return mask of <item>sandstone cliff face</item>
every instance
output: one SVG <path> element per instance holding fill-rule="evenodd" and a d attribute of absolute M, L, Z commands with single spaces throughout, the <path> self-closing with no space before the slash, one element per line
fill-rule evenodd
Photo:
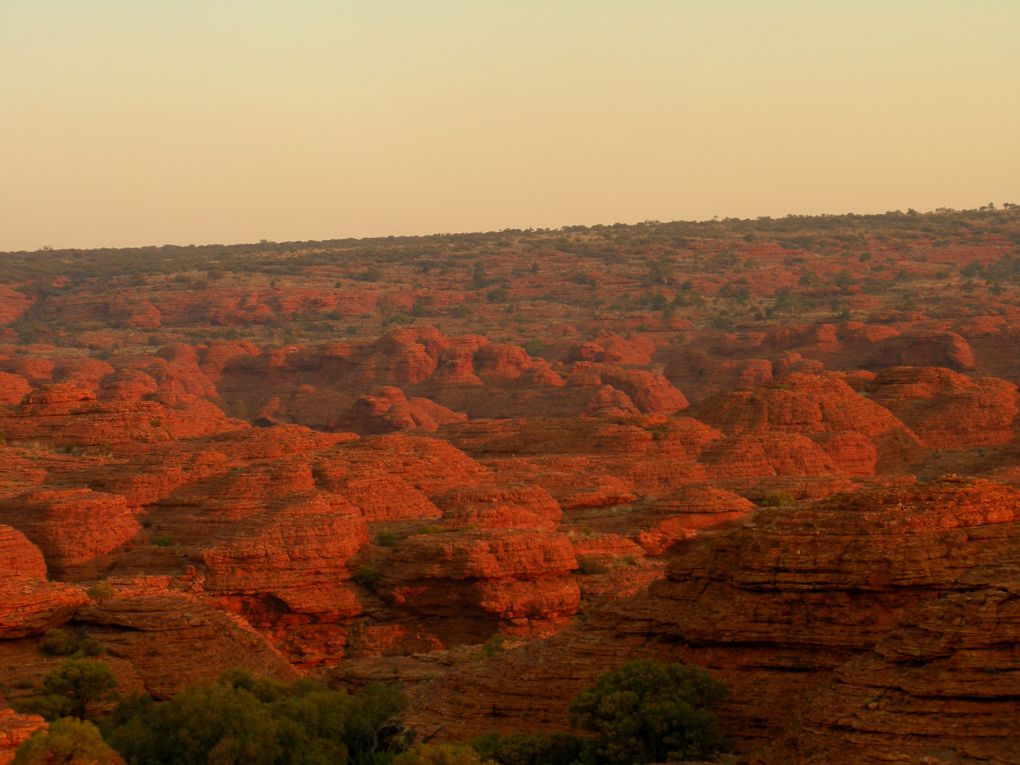
<path fill-rule="evenodd" d="M 977 762 L 979 752 L 1005 756 L 1002 720 L 1015 712 L 1019 690 L 1012 671 L 994 676 L 988 690 L 976 691 L 980 667 L 1014 667 L 1011 650 L 995 637 L 1013 630 L 1010 590 L 994 583 L 999 573 L 1017 567 L 1016 540 L 1020 532 L 1020 493 L 989 482 L 949 479 L 933 484 L 856 493 L 798 509 L 760 510 L 753 520 L 677 547 L 666 580 L 652 584 L 649 593 L 605 606 L 580 628 L 493 659 L 465 666 L 417 697 L 414 720 L 428 731 L 442 725 L 443 736 L 460 736 L 490 728 L 515 729 L 564 726 L 567 700 L 598 672 L 638 655 L 702 664 L 726 681 L 731 691 L 721 711 L 727 728 L 742 750 L 765 762 L 789 762 L 790 747 L 769 755 L 766 747 L 784 732 L 832 758 L 851 724 L 857 762 L 877 762 L 898 752 L 920 755 L 936 742 L 961 762 Z M 930 737 L 937 709 L 947 714 L 957 698 L 962 721 L 971 721 L 978 736 L 969 741 L 952 723 Z M 948 679 L 949 666 L 962 670 L 956 684 Z M 509 675 L 516 679 L 511 689 L 496 680 Z M 933 662 L 931 677 L 917 668 Z M 485 697 L 484 709 L 471 706 Z M 934 690 L 944 676 L 947 686 Z"/>
<path fill-rule="evenodd" d="M 41 552 L 23 533 L 9 526 L 0 525 L 0 581 L 0 640 L 16 638 L 43 633 L 47 629 L 63 623 L 81 606 L 89 601 L 83 591 L 73 586 L 46 581 L 46 565 Z"/>
<path fill-rule="evenodd" d="M 754 504 L 737 494 L 706 484 L 691 484 L 650 502 L 644 509 L 641 516 L 651 519 L 653 524 L 649 529 L 638 534 L 638 541 L 650 554 L 661 554 L 678 542 L 695 537 L 699 531 L 722 524 L 737 521 L 749 515 L 755 508 Z"/>
<path fill-rule="evenodd" d="M 58 576 L 76 566 L 84 564 L 115 549 L 134 537 L 141 528 L 122 497 L 86 489 L 38 491 L 0 502 L 0 520 L 19 529 L 41 549 L 51 571 Z"/>
<path fill-rule="evenodd" d="M 1018 397 L 1016 385 L 996 378 L 974 378 L 943 368 L 919 367 L 892 367 L 881 371 L 865 388 L 873 400 L 893 412 L 930 446 L 937 449 L 967 449 L 977 447 L 1002 445 L 1015 437 L 1014 423 L 1017 415 Z"/>
<path fill-rule="evenodd" d="M 571 573 L 578 564 L 568 537 L 529 531 L 510 531 L 474 531 L 454 535 L 438 534 L 414 536 L 398 545 L 386 561 L 379 590 L 391 603 L 424 615 L 461 615 L 471 611 L 509 622 L 511 626 L 526 627 L 529 621 L 573 615 L 580 603 L 579 589 Z"/>
<path fill-rule="evenodd" d="M 43 634 L 46 630 L 66 623 L 81 606 L 88 602 L 88 598 L 81 589 L 69 585 L 28 577 L 9 577 L 0 582 L 0 640 Z"/>
<path fill-rule="evenodd" d="M 1014 579 L 973 591 L 953 593 L 923 604 L 906 615 L 902 623 L 864 655 L 837 667 L 828 683 L 806 700 L 797 728 L 754 760 L 761 763 L 820 763 L 949 762 L 1016 763 L 1020 756 L 1013 727 L 1020 712 L 1020 684 L 1017 680 L 1016 634 L 1020 623 L 1020 584 Z"/>
<path fill-rule="evenodd" d="M 398 387 L 383 387 L 361 397 L 343 414 L 328 425 L 332 428 L 368 434 L 380 434 L 398 431 L 412 431 L 435 432 L 441 425 L 465 420 L 467 415 L 449 409 L 423 397 L 407 397 Z"/>
<path fill-rule="evenodd" d="M 340 496 L 318 491 L 310 468 L 303 460 L 294 459 L 266 464 L 257 464 L 185 487 L 162 501 L 149 513 L 150 533 L 176 547 L 181 555 L 202 565 L 197 582 L 204 591 L 237 603 L 237 608 L 252 610 L 252 618 L 258 617 L 263 602 L 267 610 L 266 619 L 272 621 L 274 601 L 285 604 L 284 612 L 336 615 L 358 609 L 353 597 L 341 582 L 348 578 L 346 560 L 368 541 L 367 527 L 358 509 Z"/>
<path fill-rule="evenodd" d="M 390 435 L 360 439 L 322 455 L 315 466 L 316 478 L 322 488 L 339 493 L 359 507 L 367 522 L 438 519 L 442 513 L 434 504 L 433 499 L 460 486 L 491 482 L 489 471 L 446 442 L 431 438 Z"/>
<path fill-rule="evenodd" d="M 693 402 L 697 403 L 715 394 L 728 390 L 772 383 L 774 371 L 772 361 L 764 358 L 735 359 L 719 358 L 701 349 L 687 348 L 674 354 L 664 370 L 664 375 L 678 388 L 684 391 Z"/>
<path fill-rule="evenodd" d="M 94 390 L 72 383 L 58 383 L 30 393 L 4 424 L 8 440 L 17 441 L 39 440 L 66 447 L 116 449 L 131 444 L 165 442 L 226 432 L 244 427 L 241 423 L 227 419 L 219 408 L 209 402 L 187 394 L 176 394 L 159 390 L 140 400 L 116 398 L 118 392 L 124 390 L 119 381 L 112 381 L 114 388 L 109 397 L 99 398 Z"/>
<path fill-rule="evenodd" d="M 0 405 L 10 405 L 20 403 L 24 396 L 31 391 L 31 386 L 25 378 L 20 375 L 0 371 Z"/>
<path fill-rule="evenodd" d="M 35 732 L 46 728 L 46 723 L 41 716 L 29 714 L 19 714 L 6 705 L 2 697 L 0 697 L 0 765 L 10 765 L 19 746 L 30 738 Z"/>
<path fill-rule="evenodd" d="M 562 510 L 554 498 L 545 490 L 538 486 L 504 489 L 494 485 L 482 485 L 454 489 L 437 498 L 437 506 L 442 510 L 444 520 L 451 525 L 489 529 L 521 528 L 543 531 L 554 531 L 562 518 Z"/>
<path fill-rule="evenodd" d="M 41 552 L 22 532 L 10 526 L 0 525 L 0 570 L 8 576 L 26 577 L 40 579 L 45 579 L 47 574 L 46 565 Z"/>
<path fill-rule="evenodd" d="M 240 666 L 256 673 L 280 679 L 294 679 L 294 669 L 269 643 L 263 635 L 254 630 L 244 621 L 220 610 L 198 597 L 178 591 L 167 591 L 167 580 L 150 579 L 131 582 L 115 582 L 115 596 L 82 610 L 77 617 L 89 634 L 108 648 L 109 654 L 117 659 L 118 669 L 126 674 L 131 685 L 139 685 L 157 698 L 164 698 L 178 692 L 191 683 L 217 675 L 228 669 Z"/>
<path fill-rule="evenodd" d="M 865 365 L 871 368 L 877 368 L 895 366 L 927 366 L 946 367 L 958 371 L 967 371 L 975 368 L 974 354 L 968 342 L 958 334 L 950 332 L 903 336 L 889 339 L 878 344 L 878 348 Z"/>
<path fill-rule="evenodd" d="M 809 434 L 858 432 L 872 440 L 877 450 L 879 469 L 902 469 L 905 462 L 914 457 L 921 444 L 917 436 L 888 410 L 859 395 L 845 381 L 833 376 L 806 375 L 797 373 L 786 376 L 777 385 L 721 394 L 702 403 L 695 414 L 699 418 L 731 435 L 790 433 Z"/>

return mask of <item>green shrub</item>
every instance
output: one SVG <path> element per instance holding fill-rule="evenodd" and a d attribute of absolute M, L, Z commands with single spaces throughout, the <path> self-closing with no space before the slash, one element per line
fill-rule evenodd
<path fill-rule="evenodd" d="M 406 706 L 402 694 L 382 686 L 369 686 L 356 696 L 306 680 L 288 684 L 254 676 L 244 670 L 232 670 L 222 675 L 218 681 L 195 684 L 167 701 L 157 703 L 145 697 L 133 697 L 120 704 L 108 720 L 107 739 L 128 763 L 152 765 L 189 765 L 199 763 L 242 765 L 333 765 L 340 763 L 371 765 L 388 761 L 385 727 Z"/>
<path fill-rule="evenodd" d="M 787 492 L 773 492 L 765 495 L 760 504 L 763 507 L 779 507 L 791 504 L 795 501 L 793 495 Z"/>
<path fill-rule="evenodd" d="M 370 590 L 374 590 L 378 584 L 382 576 L 382 571 L 378 566 L 370 564 L 363 564 L 356 569 L 352 577 L 354 581 Z"/>
<path fill-rule="evenodd" d="M 63 629 L 48 629 L 45 634 L 39 645 L 40 650 L 44 653 L 57 656 L 68 656 L 76 652 L 78 649 L 80 641 L 78 636 L 71 632 Z"/>
<path fill-rule="evenodd" d="M 495 655 L 502 652 L 506 638 L 502 633 L 497 632 L 490 636 L 482 646 L 482 653 L 489 656 Z"/>
<path fill-rule="evenodd" d="M 39 646 L 40 650 L 44 653 L 57 656 L 69 656 L 75 658 L 96 657 L 106 653 L 106 648 L 98 641 L 80 632 L 62 629 L 49 629 L 45 634 Z"/>
<path fill-rule="evenodd" d="M 89 763 L 89 765 L 114 765 L 122 762 L 116 753 L 104 742 L 98 729 L 92 723 L 71 718 L 63 718 L 52 723 L 47 730 L 38 731 L 17 749 L 12 765 L 57 765 L 67 763 Z"/>
<path fill-rule="evenodd" d="M 506 737 L 491 732 L 472 741 L 472 745 L 482 758 L 494 761 L 500 765 L 573 765 L 582 761 L 585 751 L 585 741 L 574 735 L 565 733 L 537 734 L 518 733 Z"/>
<path fill-rule="evenodd" d="M 391 547 L 401 540 L 406 539 L 408 535 L 406 532 L 386 531 L 380 531 L 376 534 L 375 541 L 376 546 Z"/>
<path fill-rule="evenodd" d="M 426 744 L 415 746 L 409 750 L 396 756 L 392 761 L 392 765 L 492 765 L 483 762 L 476 750 L 468 746 L 453 744 Z"/>
<path fill-rule="evenodd" d="M 114 591 L 111 585 L 107 582 L 103 581 L 90 586 L 85 592 L 91 599 L 100 603 L 114 596 Z"/>
<path fill-rule="evenodd" d="M 578 558 L 578 567 L 577 572 L 581 575 L 595 575 L 608 573 L 610 569 L 606 564 L 593 558 L 587 557 Z"/>
<path fill-rule="evenodd" d="M 576 727 L 594 734 L 590 744 L 592 756 L 597 763 L 627 765 L 711 757 L 723 749 L 725 742 L 716 729 L 716 720 L 711 708 L 725 696 L 725 687 L 701 668 L 682 664 L 665 664 L 649 659 L 630 661 L 618 669 L 599 676 L 594 685 L 579 694 L 570 705 L 571 719 Z"/>
<path fill-rule="evenodd" d="M 57 668 L 46 675 L 39 690 L 39 695 L 18 706 L 19 711 L 36 713 L 51 721 L 64 717 L 74 717 L 82 721 L 95 711 L 96 706 L 116 700 L 116 680 L 108 666 L 103 662 L 81 658 L 70 658 L 63 661 Z"/>

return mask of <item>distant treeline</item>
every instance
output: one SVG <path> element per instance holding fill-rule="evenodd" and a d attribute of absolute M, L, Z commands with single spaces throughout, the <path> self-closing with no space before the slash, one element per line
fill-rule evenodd
<path fill-rule="evenodd" d="M 926 213 L 898 211 L 867 215 L 854 214 L 745 219 L 729 218 L 706 221 L 685 221 L 562 227 L 558 229 L 508 229 L 491 232 L 285 242 L 265 241 L 245 244 L 169 245 L 133 248 L 51 249 L 0 253 L 0 283 L 21 283 L 64 275 L 73 280 L 116 276 L 172 274 L 191 271 L 258 272 L 281 275 L 299 273 L 303 268 L 344 263 L 377 263 L 410 262 L 459 253 L 468 256 L 516 250 L 538 251 L 551 249 L 598 256 L 600 245 L 683 247 L 691 239 L 741 238 L 746 241 L 764 240 L 790 247 L 808 247 L 819 238 L 850 242 L 869 236 L 922 237 L 969 237 L 998 233 L 1020 244 L 1020 205 L 1008 203 L 999 208 L 991 204 L 972 210 L 941 209 Z"/>

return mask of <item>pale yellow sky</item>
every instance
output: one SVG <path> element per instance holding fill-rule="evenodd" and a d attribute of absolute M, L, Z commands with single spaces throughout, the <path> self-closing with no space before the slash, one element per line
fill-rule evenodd
<path fill-rule="evenodd" d="M 769 0 L 516 0 L 376 0 L 367 3 L 336 0 L 0 0 L 0 250 L 305 239 L 739 216 L 974 206 L 1020 200 L 1020 2 L 1016 0 Z"/>

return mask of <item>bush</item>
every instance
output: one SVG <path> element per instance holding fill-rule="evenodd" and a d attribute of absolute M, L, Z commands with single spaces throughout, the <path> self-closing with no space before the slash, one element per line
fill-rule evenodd
<path fill-rule="evenodd" d="M 64 717 L 74 717 L 82 721 L 94 711 L 96 706 L 116 700 L 117 681 L 108 666 L 103 662 L 80 658 L 71 658 L 63 661 L 59 666 L 44 677 L 38 696 L 20 705 L 19 711 L 36 713 L 51 721 Z"/>
<path fill-rule="evenodd" d="M 773 492 L 766 495 L 760 503 L 762 507 L 771 507 L 769 508 L 779 507 L 791 504 L 795 501 L 793 495 L 787 492 Z"/>
<path fill-rule="evenodd" d="M 364 564 L 357 568 L 352 577 L 355 582 L 370 590 L 374 591 L 378 584 L 382 576 L 382 571 L 378 566 L 370 564 Z"/>
<path fill-rule="evenodd" d="M 581 761 L 585 751 L 585 742 L 577 736 L 564 733 L 540 734 L 529 734 L 519 733 L 504 737 L 491 733 L 473 740 L 472 744 L 481 757 L 492 760 L 501 765 L 573 765 Z"/>
<path fill-rule="evenodd" d="M 610 570 L 607 565 L 593 558 L 586 557 L 578 559 L 578 574 L 583 575 L 592 575 L 605 574 Z"/>
<path fill-rule="evenodd" d="M 484 763 L 477 752 L 470 747 L 456 744 L 426 744 L 416 746 L 392 759 L 392 765 L 491 765 L 491 763 Z"/>
<path fill-rule="evenodd" d="M 91 599 L 100 603 L 114 596 L 113 586 L 107 582 L 103 581 L 90 586 L 85 592 Z"/>
<path fill-rule="evenodd" d="M 682 664 L 663 664 L 647 658 L 629 662 L 618 669 L 600 676 L 594 685 L 579 694 L 570 705 L 571 718 L 574 726 L 595 734 L 590 746 L 594 762 L 626 765 L 712 757 L 724 748 L 724 740 L 717 731 L 715 717 L 709 709 L 725 696 L 725 687 L 701 668 Z"/>
<path fill-rule="evenodd" d="M 501 653 L 504 649 L 504 645 L 506 641 L 506 636 L 498 632 L 488 638 L 482 645 L 482 651 L 484 655 L 489 656 L 495 655 Z"/>
<path fill-rule="evenodd" d="M 106 652 L 105 647 L 97 641 L 81 633 L 62 629 L 49 629 L 45 634 L 39 646 L 42 652 L 50 655 L 63 656 L 73 656 L 77 658 L 101 656 Z"/>
<path fill-rule="evenodd" d="M 374 543 L 379 546 L 388 547 L 392 547 L 400 541 L 407 538 L 408 532 L 388 531 L 384 530 L 377 532 Z"/>
<path fill-rule="evenodd" d="M 60 629 L 48 629 L 45 634 L 39 645 L 40 650 L 44 653 L 57 656 L 68 656 L 78 651 L 79 637 L 66 630 Z"/>
<path fill-rule="evenodd" d="M 156 765 L 190 765 L 194 763 L 215 763 L 219 765 L 334 765 L 339 762 L 366 765 L 387 760 L 384 729 L 391 718 L 403 710 L 405 701 L 399 693 L 381 686 L 368 686 L 356 697 L 304 679 L 292 685 L 257 677 L 241 669 L 224 673 L 217 682 L 200 683 L 161 703 L 135 696 L 117 707 L 108 725 L 107 739 L 126 761 Z"/>
<path fill-rule="evenodd" d="M 47 730 L 38 731 L 17 749 L 12 765 L 58 765 L 74 763 L 89 763 L 89 765 L 114 765 L 121 762 L 119 756 L 103 740 L 99 731 L 92 723 L 68 718 L 63 718 L 52 723 Z"/>

